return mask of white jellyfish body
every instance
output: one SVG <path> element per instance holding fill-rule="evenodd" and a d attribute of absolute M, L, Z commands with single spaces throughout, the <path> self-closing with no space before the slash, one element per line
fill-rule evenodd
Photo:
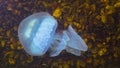
<path fill-rule="evenodd" d="M 18 31 L 18 36 L 21 43 L 24 48 L 25 51 L 29 54 L 33 56 L 40 56 L 44 55 L 47 51 L 50 51 L 50 56 L 53 57 L 58 55 L 63 51 L 61 50 L 66 50 L 66 51 L 75 55 L 79 56 L 81 55 L 81 51 L 87 51 L 87 46 L 81 37 L 76 33 L 72 27 L 73 26 L 69 26 L 67 30 L 63 30 L 62 33 L 57 33 L 56 30 L 58 25 L 56 19 L 53 18 L 49 13 L 45 12 L 39 12 L 41 13 L 36 13 L 32 15 L 29 16 L 22 21 L 19 26 Z"/>

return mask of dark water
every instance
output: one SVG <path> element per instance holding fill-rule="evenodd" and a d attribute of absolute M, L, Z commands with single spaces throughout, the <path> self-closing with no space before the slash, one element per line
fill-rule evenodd
<path fill-rule="evenodd" d="M 119 21 L 120 15 L 120 4 L 119 0 L 112 0 L 114 1 L 108 0 L 102 0 L 98 1 L 94 0 L 90 1 L 91 0 L 68 0 L 64 1 L 60 0 L 48 0 L 42 1 L 34 0 L 28 1 L 30 0 L 21 0 L 23 1 L 17 0 L 0 0 L 0 67 L 3 68 L 22 68 L 20 67 L 26 68 L 30 67 L 31 68 L 119 68 L 120 56 L 120 19 Z M 67 27 L 70 23 L 76 31 L 85 41 L 89 48 L 87 52 L 83 52 L 81 56 L 75 56 L 64 51 L 58 56 L 53 58 L 49 58 L 48 53 L 41 57 L 33 57 L 27 54 L 26 53 L 23 49 L 18 39 L 18 37 L 17 30 L 20 23 L 24 18 L 32 14 L 38 12 L 42 12 L 40 11 L 45 11 L 50 13 L 52 15 L 58 20 L 59 24 L 59 29 L 63 29 L 67 28 Z"/>

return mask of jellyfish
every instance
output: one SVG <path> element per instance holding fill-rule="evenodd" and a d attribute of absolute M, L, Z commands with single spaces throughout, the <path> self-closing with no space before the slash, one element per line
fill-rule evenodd
<path fill-rule="evenodd" d="M 59 32 L 56 31 L 58 26 L 57 20 L 52 16 L 49 13 L 45 12 L 38 12 L 40 13 L 36 13 L 31 15 L 27 17 L 21 21 L 19 26 L 18 29 L 18 35 L 20 42 L 24 49 L 26 53 L 30 54 L 28 55 L 37 56 L 41 56 L 45 54 L 47 52 L 49 52 L 50 57 L 54 57 L 59 55 L 63 50 L 66 50 L 66 52 L 73 54 L 77 56 L 80 56 L 81 55 L 81 51 L 87 51 L 88 48 L 86 44 L 82 38 L 78 35 L 72 27 L 70 24 L 66 30 L 61 30 L 63 31 Z"/>

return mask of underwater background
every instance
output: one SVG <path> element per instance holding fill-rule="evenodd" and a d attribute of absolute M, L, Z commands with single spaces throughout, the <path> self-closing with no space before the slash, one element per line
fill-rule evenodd
<path fill-rule="evenodd" d="M 120 68 L 120 64 L 119 66 L 120 60 L 120 0 L 0 0 L 0 68 Z M 66 29 L 71 24 L 76 31 L 84 40 L 88 46 L 88 51 L 84 52 L 83 51 L 81 56 L 77 56 L 70 54 L 65 51 L 62 52 L 59 56 L 50 58 L 46 53 L 44 56 L 38 57 L 34 57 L 29 55 L 25 52 L 18 39 L 18 27 L 21 21 L 28 16 L 34 13 L 41 12 L 41 11 L 50 13 L 52 15 L 58 20 L 59 28 L 60 29 Z"/>

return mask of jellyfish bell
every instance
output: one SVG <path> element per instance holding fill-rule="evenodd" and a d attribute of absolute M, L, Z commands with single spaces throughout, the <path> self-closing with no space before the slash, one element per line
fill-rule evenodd
<path fill-rule="evenodd" d="M 52 57 L 57 56 L 63 51 L 61 50 L 65 50 L 70 53 L 75 55 L 80 56 L 81 52 L 81 51 L 85 51 L 87 50 L 87 46 L 84 42 L 82 38 L 76 33 L 72 27 L 73 26 L 69 26 L 67 30 L 60 31 L 62 32 L 60 33 L 56 32 L 57 27 L 58 25 L 56 19 L 49 14 L 50 13 L 44 12 L 39 12 L 41 13 L 36 13 L 27 17 L 22 21 L 21 22 L 18 28 L 18 35 L 20 42 L 22 45 L 25 51 L 29 54 L 33 56 L 40 56 L 44 55 L 48 50 L 50 52 L 50 56 Z"/>
<path fill-rule="evenodd" d="M 52 16 L 45 12 L 40 12 L 42 13 L 37 13 L 27 17 L 21 22 L 18 29 L 18 33 L 19 39 L 21 43 L 24 48 L 25 51 L 29 54 L 35 56 L 39 56 L 45 54 L 45 53 L 48 49 L 50 47 L 50 43 L 52 40 L 52 38 L 55 33 L 55 31 L 57 27 L 57 22 Z"/>

